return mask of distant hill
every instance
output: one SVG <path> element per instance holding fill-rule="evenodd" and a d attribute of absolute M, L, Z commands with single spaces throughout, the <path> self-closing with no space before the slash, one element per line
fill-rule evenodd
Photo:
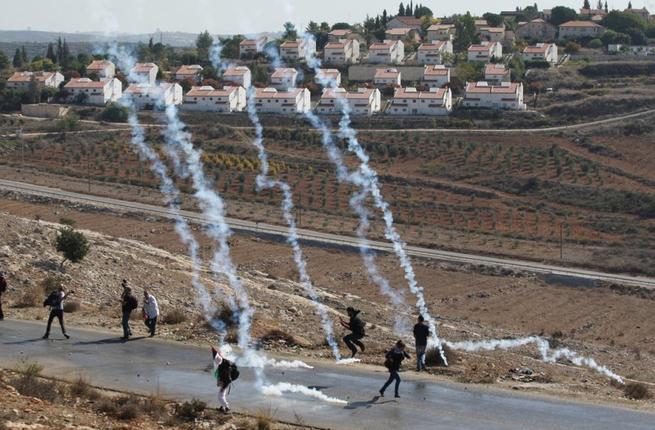
<path fill-rule="evenodd" d="M 60 37 L 64 38 L 70 43 L 101 43 L 115 40 L 120 43 L 147 43 L 151 37 L 156 42 L 162 41 L 164 43 L 176 47 L 189 47 L 194 46 L 198 33 L 172 32 L 161 32 L 138 34 L 120 34 L 116 37 L 108 36 L 103 33 L 85 32 L 87 33 L 65 33 L 41 31 L 13 30 L 0 30 L 0 42 L 9 43 L 47 43 L 55 41 Z M 280 33 L 261 33 L 270 37 L 277 37 Z M 252 37 L 257 35 L 247 35 L 247 37 Z M 222 37 L 225 35 L 218 35 Z"/>

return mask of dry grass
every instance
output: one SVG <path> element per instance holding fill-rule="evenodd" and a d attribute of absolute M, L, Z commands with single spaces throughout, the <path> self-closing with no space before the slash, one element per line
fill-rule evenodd
<path fill-rule="evenodd" d="M 298 344 L 294 336 L 282 330 L 278 329 L 273 329 L 268 331 L 265 335 L 260 338 L 263 343 L 270 343 L 282 341 L 288 345 L 293 345 Z"/>
<path fill-rule="evenodd" d="M 182 323 L 187 321 L 187 314 L 183 311 L 179 309 L 175 308 L 168 312 L 163 315 L 162 323 L 169 325 L 174 325 Z"/>
<path fill-rule="evenodd" d="M 431 348 L 426 351 L 425 358 L 425 366 L 444 366 L 443 361 L 437 349 L 435 348 Z M 443 345 L 443 351 L 448 363 L 453 363 L 457 360 L 457 356 L 455 352 L 451 348 L 446 345 Z"/>
<path fill-rule="evenodd" d="M 10 384 L 22 395 L 37 398 L 46 401 L 52 402 L 58 398 L 59 393 L 58 384 L 52 381 L 42 379 L 35 375 L 25 373 L 10 381 Z"/>
<path fill-rule="evenodd" d="M 193 399 L 189 402 L 185 402 L 181 404 L 176 405 L 174 413 L 175 417 L 183 421 L 191 422 L 201 417 L 207 406 L 206 403 L 197 399 Z"/>
<path fill-rule="evenodd" d="M 17 302 L 15 302 L 14 307 L 19 308 L 23 308 L 36 307 L 42 303 L 43 297 L 43 291 L 41 287 L 35 286 L 31 286 L 24 290 L 20 296 Z"/>
<path fill-rule="evenodd" d="M 68 386 L 68 393 L 73 396 L 81 398 L 85 398 L 91 400 L 96 400 L 100 397 L 100 393 L 93 389 L 84 378 L 80 377 Z"/>
<path fill-rule="evenodd" d="M 645 384 L 641 383 L 627 383 L 624 388 L 624 395 L 629 398 L 635 400 L 639 400 L 648 399 L 652 396 L 648 388 Z"/>
<path fill-rule="evenodd" d="M 65 313 L 71 313 L 79 311 L 81 308 L 81 303 L 78 301 L 68 301 L 64 303 L 63 309 Z"/>

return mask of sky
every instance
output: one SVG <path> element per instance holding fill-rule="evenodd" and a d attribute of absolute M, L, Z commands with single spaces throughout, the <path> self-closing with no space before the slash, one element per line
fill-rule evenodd
<path fill-rule="evenodd" d="M 207 28 L 212 34 L 248 34 L 271 31 L 280 31 L 284 22 L 290 21 L 302 28 L 311 20 L 319 22 L 361 22 L 368 15 L 375 16 L 385 8 L 391 13 L 397 13 L 399 0 L 244 0 L 238 1 L 216 0 L 5 0 L 0 0 L 0 30 L 35 30 L 65 32 L 79 32 L 96 31 L 108 33 L 152 33 L 158 30 L 197 33 Z M 431 8 L 437 16 L 468 12 L 480 15 L 486 11 L 514 10 L 517 5 L 524 6 L 532 4 L 530 0 L 497 0 L 493 2 L 478 0 L 463 0 L 456 2 L 449 2 L 424 0 L 423 4 Z M 548 8 L 558 5 L 580 8 L 583 0 L 553 0 L 545 3 L 537 2 L 540 8 Z M 634 0 L 633 7 L 645 6 L 655 14 L 655 0 Z M 609 6 L 621 9 L 627 7 L 628 0 L 608 0 Z"/>

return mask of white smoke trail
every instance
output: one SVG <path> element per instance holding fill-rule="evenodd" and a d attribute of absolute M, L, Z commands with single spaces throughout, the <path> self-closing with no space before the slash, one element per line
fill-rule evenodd
<path fill-rule="evenodd" d="M 385 237 L 392 242 L 394 251 L 405 273 L 405 278 L 411 291 L 417 299 L 416 306 L 420 313 L 428 324 L 433 341 L 436 345 L 444 364 L 447 365 L 447 360 L 443 350 L 434 318 L 430 314 L 423 292 L 423 288 L 418 286 L 412 264 L 406 252 L 406 247 L 405 243 L 395 229 L 392 213 L 387 202 L 383 197 L 381 192 L 377 174 L 369 165 L 369 157 L 357 140 L 356 132 L 350 125 L 350 107 L 346 99 L 335 92 L 336 101 L 342 113 L 342 117 L 339 123 L 339 137 L 347 139 L 349 151 L 355 154 L 360 161 L 358 174 L 350 176 L 356 178 L 359 186 L 363 193 L 370 193 L 376 207 L 382 212 L 385 225 Z M 332 87 L 337 85 L 330 78 L 324 77 L 322 84 L 326 87 Z M 314 59 L 308 63 L 318 73 L 320 66 L 320 60 Z M 360 215 L 360 228 L 363 219 Z M 324 126 L 321 131 L 329 130 Z M 371 262 L 370 256 L 365 262 Z M 358 199 L 364 200 L 363 196 Z M 334 140 L 330 137 L 329 141 Z M 313 122 L 319 119 L 315 118 Z"/>
<path fill-rule="evenodd" d="M 340 360 L 341 356 L 338 345 L 334 337 L 333 322 L 328 313 L 327 309 L 320 299 L 307 271 L 305 258 L 299 243 L 296 224 L 293 214 L 293 195 L 290 187 L 285 181 L 269 179 L 269 165 L 267 153 L 263 141 L 263 127 L 258 116 L 255 105 L 255 89 L 251 87 L 248 91 L 247 100 L 247 109 L 249 117 L 255 128 L 255 137 L 252 143 L 257 148 L 260 165 L 260 172 L 256 178 L 257 190 L 279 188 L 284 198 L 281 206 L 284 218 L 288 226 L 289 230 L 287 237 L 287 241 L 292 247 L 294 261 L 297 268 L 302 286 L 311 299 L 319 314 L 322 327 L 329 345 L 336 360 Z"/>
<path fill-rule="evenodd" d="M 555 363 L 560 359 L 567 359 L 578 366 L 591 368 L 597 372 L 610 378 L 622 384 L 624 383 L 623 378 L 610 370 L 607 367 L 600 365 L 592 358 L 581 356 L 578 353 L 567 348 L 551 348 L 548 340 L 537 336 L 531 336 L 517 339 L 498 339 L 475 341 L 466 341 L 456 342 L 444 341 L 444 344 L 453 349 L 469 352 L 486 351 L 492 351 L 498 349 L 506 350 L 520 347 L 532 344 L 536 345 L 541 355 L 542 362 L 551 363 Z"/>
<path fill-rule="evenodd" d="M 178 201 L 180 197 L 180 192 L 168 174 L 166 167 L 157 154 L 146 142 L 144 131 L 138 120 L 136 107 L 128 92 L 121 100 L 121 104 L 128 109 L 128 122 L 131 127 L 132 138 L 131 142 L 136 148 L 141 157 L 150 163 L 150 170 L 158 178 L 160 185 L 160 191 L 165 198 L 165 202 L 174 218 L 175 222 L 175 230 L 182 242 L 186 245 L 192 265 L 192 285 L 198 294 L 198 298 L 206 318 L 222 338 L 226 332 L 224 323 L 214 318 L 216 309 L 206 288 L 200 278 L 200 268 L 202 264 L 199 254 L 199 245 L 193 234 L 189 225 L 186 220 L 180 213 Z M 120 68 L 124 70 L 131 70 L 135 63 L 132 56 L 123 49 L 119 49 L 116 45 L 112 43 L 109 54 L 116 58 Z M 133 82 L 138 82 L 139 78 L 131 73 L 127 78 Z"/>
<path fill-rule="evenodd" d="M 319 390 L 300 385 L 283 382 L 272 385 L 267 385 L 262 387 L 262 393 L 271 396 L 282 396 L 285 392 L 294 393 L 299 393 L 309 397 L 312 397 L 329 403 L 342 404 L 347 404 L 347 402 L 343 400 L 325 395 Z"/>
<path fill-rule="evenodd" d="M 313 367 L 300 360 L 294 360 L 290 361 L 286 360 L 276 360 L 259 355 L 255 357 L 244 359 L 236 355 L 230 344 L 226 344 L 219 347 L 223 357 L 235 362 L 239 365 L 243 365 L 244 367 L 263 368 L 266 366 L 277 368 L 282 368 L 291 369 L 296 368 L 313 369 Z"/>
<path fill-rule="evenodd" d="M 230 229 L 225 219 L 225 209 L 223 200 L 220 196 L 210 185 L 205 176 L 200 151 L 196 150 L 191 142 L 191 135 L 184 130 L 185 125 L 179 118 L 177 106 L 172 104 L 166 107 L 167 126 L 164 134 L 166 146 L 175 151 L 179 151 L 183 154 L 193 185 L 195 197 L 198 199 L 200 208 L 208 220 L 207 233 L 217 244 L 218 248 L 214 253 L 212 268 L 221 273 L 226 277 L 231 288 L 235 294 L 239 305 L 238 323 L 238 340 L 240 348 L 244 351 L 251 349 L 251 340 L 250 331 L 253 311 L 249 303 L 248 293 L 243 286 L 231 258 L 228 240 L 231 235 Z"/>
<path fill-rule="evenodd" d="M 369 277 L 379 288 L 382 294 L 386 296 L 395 308 L 395 316 L 394 331 L 398 334 L 402 334 L 407 326 L 406 322 L 400 311 L 404 301 L 403 293 L 391 287 L 390 283 L 380 272 L 370 248 L 366 233 L 369 227 L 369 213 L 365 203 L 368 192 L 368 188 L 364 177 L 358 171 L 350 173 L 344 162 L 341 151 L 334 142 L 334 138 L 331 131 L 325 122 L 320 119 L 312 112 L 308 110 L 305 114 L 311 125 L 321 133 L 323 146 L 329 158 L 335 166 L 337 171 L 337 179 L 341 182 L 351 183 L 359 187 L 361 192 L 353 194 L 348 203 L 359 218 L 359 224 L 356 232 L 358 239 L 358 244 L 363 261 Z M 325 88 L 336 88 L 336 81 L 332 78 L 324 76 L 319 81 Z M 309 66 L 317 72 L 320 67 L 320 61 L 316 59 L 310 59 Z"/>
<path fill-rule="evenodd" d="M 343 365 L 347 365 L 356 363 L 361 362 L 361 360 L 356 358 L 344 358 L 346 359 L 342 359 L 338 360 L 336 364 Z"/>

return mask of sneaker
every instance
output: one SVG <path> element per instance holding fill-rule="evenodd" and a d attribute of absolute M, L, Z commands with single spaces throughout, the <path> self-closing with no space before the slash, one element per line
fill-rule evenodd
<path fill-rule="evenodd" d="M 381 390 L 379 391 L 380 397 L 384 397 L 384 391 Z"/>
<path fill-rule="evenodd" d="M 396 398 L 400 398 L 400 395 L 399 394 L 395 394 L 394 398 L 395 397 Z"/>
<path fill-rule="evenodd" d="M 64 335 L 66 339 L 70 339 L 70 336 L 68 334 L 64 333 L 63 335 Z"/>
<path fill-rule="evenodd" d="M 42 339 L 48 339 L 49 337 L 49 335 L 47 334 L 43 336 Z"/>

